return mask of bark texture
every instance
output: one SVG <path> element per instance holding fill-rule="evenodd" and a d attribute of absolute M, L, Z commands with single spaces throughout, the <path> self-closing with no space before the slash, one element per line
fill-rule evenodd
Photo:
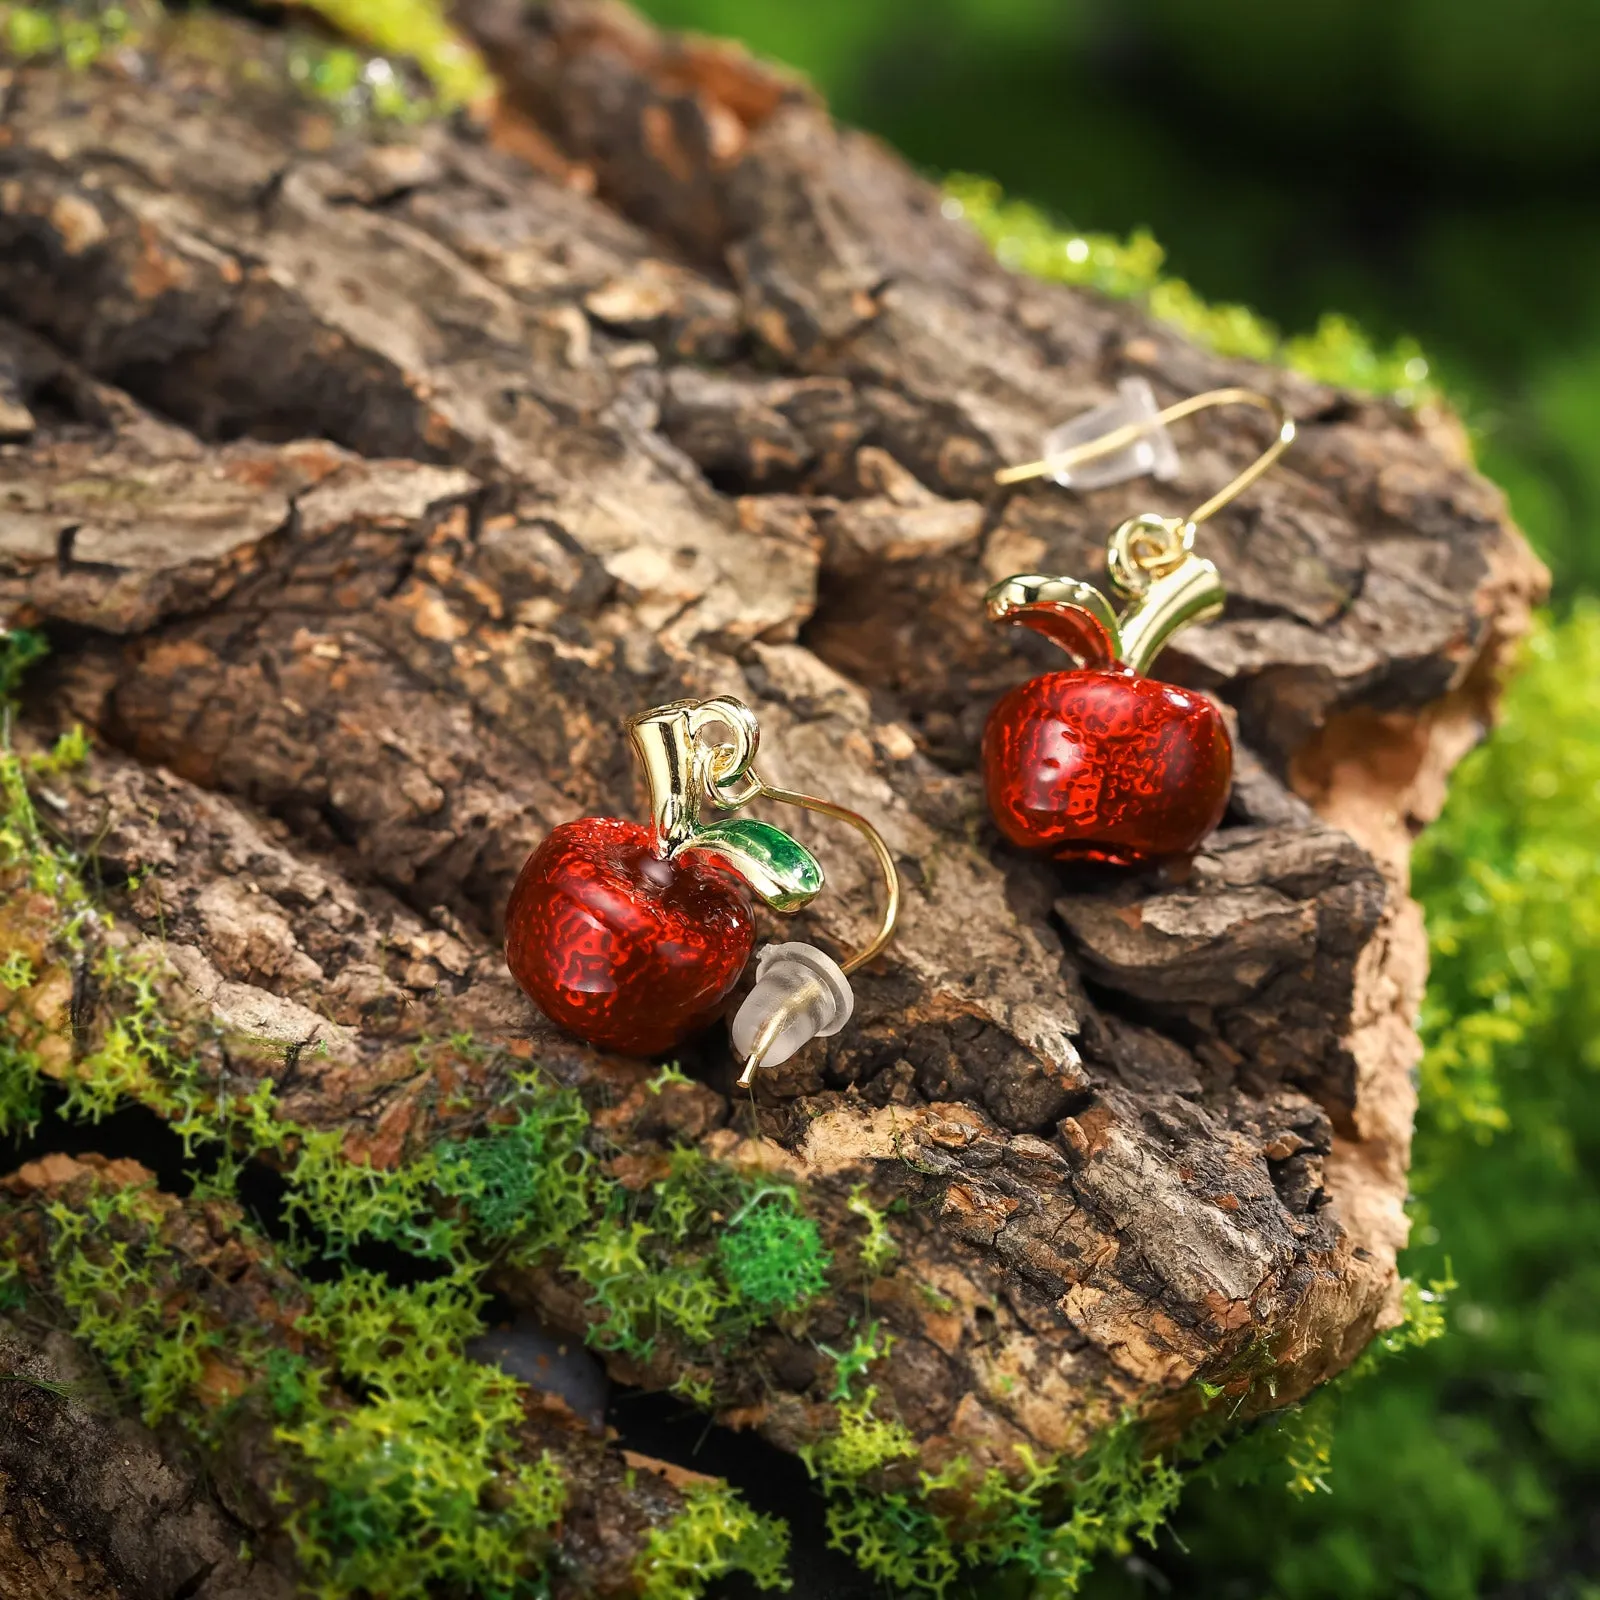
<path fill-rule="evenodd" d="M 91 853 L 127 939 L 164 947 L 181 1004 L 271 1048 L 216 1069 L 275 1074 L 289 1114 L 391 1164 L 466 1117 L 413 1046 L 463 1031 L 516 1045 L 599 1107 L 623 1172 L 681 1142 L 799 1176 L 829 1239 L 846 1237 L 854 1185 L 888 1207 L 901 1253 L 871 1298 L 897 1340 L 877 1379 L 932 1469 L 956 1453 L 1009 1467 L 1017 1444 L 1073 1452 L 1128 1406 L 1176 1429 L 1199 1404 L 1194 1382 L 1268 1364 L 1282 1403 L 1340 1369 L 1394 1313 L 1424 940 L 1405 886 L 1406 844 L 1488 717 L 1505 646 L 1519 634 L 1543 576 L 1445 421 L 1201 351 L 1133 307 L 1007 273 L 893 154 L 832 122 L 808 90 L 717 46 L 671 40 L 610 5 L 465 0 L 459 11 L 506 86 L 491 128 L 351 129 L 229 63 L 272 50 L 240 24 L 222 62 L 172 45 L 130 70 L 8 72 L 0 181 L 0 613 L 54 640 L 27 702 L 32 729 L 84 722 L 96 743 L 86 776 L 53 794 L 55 824 Z M 771 780 L 829 795 L 876 820 L 907 886 L 899 939 L 858 981 L 856 1022 L 738 1099 L 720 1034 L 684 1061 L 698 1085 L 647 1096 L 648 1066 L 599 1057 L 552 1031 L 513 988 L 497 951 L 500 914 L 521 859 L 553 824 L 588 812 L 638 814 L 622 719 L 648 704 L 731 692 L 758 709 Z M 1016 570 L 1101 575 L 1106 530 L 1136 511 L 1183 512 L 1262 447 L 1250 417 L 1214 412 L 1185 425 L 1178 484 L 997 493 L 991 474 L 1130 373 L 1149 377 L 1162 400 L 1241 381 L 1278 394 L 1301 425 L 1286 462 L 1203 531 L 1232 596 L 1222 621 L 1184 634 L 1162 670 L 1219 696 L 1237 716 L 1240 771 L 1225 823 L 1191 864 L 1106 878 L 1017 859 L 987 823 L 975 759 L 987 706 L 1051 659 L 983 623 L 982 590 Z M 144 1434 L 113 1472 L 107 1419 L 14 1384 L 0 1398 L 0 1588 L 24 1596 L 277 1595 L 283 1575 L 233 1562 L 239 1526 L 269 1524 Z M 763 1359 L 717 1375 L 720 1415 L 791 1450 L 832 1426 L 828 1375 L 811 1341 L 772 1332 Z M 802 819 L 832 884 L 793 935 L 846 948 L 874 925 L 872 864 L 845 829 Z M 555 1272 L 513 1274 L 500 1288 L 554 1327 L 581 1332 L 585 1297 Z M 596 1442 L 573 1525 L 622 1492 L 617 1454 Z M 36 1164 L 11 1182 L 14 1205 L 82 1177 Z M 573 1568 L 626 1587 L 582 1528 L 570 1536 Z M 637 1529 L 674 1502 L 666 1480 L 616 1513 Z M 152 1487 L 131 1535 L 114 1476 Z M 659 1388 L 677 1376 L 668 1356 L 614 1376 Z M 821 1309 L 812 1336 L 840 1337 L 856 1303 Z M 504 1087 L 466 1082 L 479 1113 Z"/>

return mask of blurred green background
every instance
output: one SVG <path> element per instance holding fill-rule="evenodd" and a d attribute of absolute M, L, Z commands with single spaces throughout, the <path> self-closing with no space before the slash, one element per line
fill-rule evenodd
<path fill-rule="evenodd" d="M 1092 1594 L 1349 1600 L 1502 1595 L 1600 1600 L 1600 612 L 1600 2 L 1589 0 L 732 0 L 643 0 L 657 21 L 734 37 L 811 75 L 842 118 L 879 133 L 932 173 L 984 173 L 1074 228 L 1122 234 L 1147 226 L 1168 250 L 1167 267 L 1208 299 L 1249 302 L 1289 335 L 1310 331 L 1329 308 L 1352 315 L 1382 345 L 1413 334 L 1555 578 L 1554 600 L 1497 737 L 1461 769 L 1446 818 L 1420 843 L 1415 868 L 1435 947 L 1408 1273 L 1422 1281 L 1454 1274 L 1447 1336 L 1340 1389 L 1326 1491 L 1291 1494 L 1282 1461 L 1242 1487 L 1243 1454 L 1198 1478 L 1159 1544 L 1101 1567 Z"/>

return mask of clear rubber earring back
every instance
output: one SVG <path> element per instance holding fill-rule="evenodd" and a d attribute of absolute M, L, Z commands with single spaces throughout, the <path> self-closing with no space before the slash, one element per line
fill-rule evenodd
<path fill-rule="evenodd" d="M 759 1068 L 780 1065 L 814 1038 L 828 1037 L 841 1032 L 853 1013 L 854 997 L 848 978 L 838 964 L 816 947 L 801 941 L 765 946 L 757 955 L 757 982 L 735 1016 L 731 1031 L 734 1050 L 746 1063 L 743 1083 Z"/>
<path fill-rule="evenodd" d="M 1106 487 L 1148 475 L 1159 481 L 1171 481 L 1179 475 L 1179 454 L 1163 421 L 1151 386 L 1145 378 L 1134 376 L 1120 380 L 1116 398 L 1093 408 L 1050 431 L 1043 440 L 1042 457 L 1048 478 L 1063 487 L 1083 491 Z M 1121 447 L 1088 459 L 1073 459 L 1079 448 L 1129 427 L 1140 430 Z M 1049 467 L 1056 457 L 1067 457 L 1060 466 Z"/>

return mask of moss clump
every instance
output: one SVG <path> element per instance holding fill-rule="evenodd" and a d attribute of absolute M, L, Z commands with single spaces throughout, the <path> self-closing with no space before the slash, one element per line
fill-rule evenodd
<path fill-rule="evenodd" d="M 1484 1146 L 1508 1127 L 1506 1061 L 1523 1059 L 1535 1040 L 1561 1026 L 1574 1068 L 1600 1070 L 1600 992 L 1587 978 L 1600 945 L 1600 899 L 1592 820 L 1600 808 L 1600 604 L 1585 600 L 1559 630 L 1543 625 L 1529 643 L 1527 670 L 1513 690 L 1513 715 L 1489 749 L 1464 769 L 1461 786 L 1484 801 L 1476 807 L 1459 806 L 1418 846 L 1418 875 L 1436 888 L 1429 909 L 1435 973 L 1422 1014 L 1427 1045 L 1421 1087 L 1436 1134 Z"/>
<path fill-rule="evenodd" d="M 755 1513 L 725 1484 L 691 1486 L 685 1493 L 685 1508 L 670 1522 L 652 1532 L 633 1570 L 639 1585 L 640 1600 L 694 1600 L 706 1584 L 735 1571 L 746 1573 L 761 1590 L 786 1589 L 791 1586 L 786 1574 L 789 1539 L 787 1527 L 776 1519 Z"/>
<path fill-rule="evenodd" d="M 282 58 L 289 74 L 304 92 L 352 117 L 414 123 L 487 102 L 495 87 L 480 53 L 447 21 L 446 8 L 432 0 L 304 0 L 304 6 L 351 43 L 331 44 L 302 27 L 291 28 Z M 59 60 L 75 71 L 87 69 L 115 48 L 143 46 L 152 41 L 164 15 L 160 0 L 72 0 L 57 7 L 0 3 L 0 51 L 18 61 Z M 191 24 L 181 38 L 204 54 L 215 46 L 203 45 L 203 31 Z"/>
<path fill-rule="evenodd" d="M 826 1289 L 830 1255 L 823 1245 L 815 1221 L 799 1212 L 793 1191 L 785 1188 L 761 1191 L 730 1220 L 718 1240 L 718 1254 L 723 1273 L 731 1288 L 748 1304 L 760 1310 L 795 1310 Z"/>
<path fill-rule="evenodd" d="M 1183 1479 L 1177 1468 L 1145 1452 L 1142 1431 L 1130 1418 L 1107 1430 L 1084 1456 L 1041 1459 L 1026 1447 L 1018 1447 L 1014 1470 L 977 1473 L 967 1458 L 958 1456 L 938 1474 L 919 1472 L 907 1483 L 908 1465 L 919 1454 L 913 1437 L 900 1421 L 879 1411 L 879 1389 L 866 1380 L 867 1370 L 889 1350 L 889 1339 L 870 1323 L 845 1353 L 834 1353 L 837 1429 L 800 1453 L 828 1501 L 829 1543 L 899 1594 L 943 1597 L 965 1568 L 1000 1567 L 1028 1576 L 1035 1600 L 1073 1594 L 1100 1554 L 1128 1554 L 1135 1539 L 1149 1544 L 1177 1501 Z"/>
<path fill-rule="evenodd" d="M 397 1289 L 373 1273 L 355 1272 L 312 1290 L 313 1308 L 297 1322 L 298 1333 L 332 1353 L 330 1369 L 272 1373 L 275 1408 L 292 1412 L 276 1437 L 296 1450 L 320 1491 L 298 1503 L 288 1518 L 305 1574 L 318 1595 L 381 1594 L 389 1600 L 422 1600 L 444 1585 L 487 1594 L 527 1593 L 549 1533 L 559 1519 L 565 1495 L 561 1469 L 547 1453 L 531 1461 L 518 1457 L 517 1436 L 524 1417 L 520 1385 L 495 1368 L 465 1358 L 465 1344 L 481 1330 L 480 1296 L 468 1285 L 448 1280 Z M 329 1403 L 331 1378 L 360 1395 L 357 1405 Z"/>
<path fill-rule="evenodd" d="M 599 1189 L 599 1215 L 563 1252 L 563 1264 L 589 1286 L 598 1320 L 590 1336 L 595 1344 L 647 1358 L 664 1336 L 695 1348 L 732 1348 L 772 1315 L 797 1312 L 826 1286 L 830 1258 L 812 1221 L 804 1216 L 794 1188 L 709 1161 L 691 1148 L 672 1152 L 665 1176 L 637 1195 L 608 1180 Z"/>
<path fill-rule="evenodd" d="M 8 1137 L 15 1131 L 31 1132 L 37 1124 L 42 1108 L 41 1080 L 34 1057 L 16 1041 L 14 1034 L 8 1029 L 0 1033 L 0 1137 Z M 22 987 L 6 984 L 7 988 Z"/>
<path fill-rule="evenodd" d="M 112 0 L 98 4 L 81 2 L 48 7 L 11 4 L 0 5 L 0 46 L 17 61 L 56 58 L 75 70 L 86 69 L 108 51 L 136 38 L 141 24 L 148 22 L 156 9 L 150 0 Z"/>
<path fill-rule="evenodd" d="M 371 48 L 381 57 L 402 57 L 414 62 L 433 88 L 438 109 L 448 110 L 482 101 L 493 93 L 493 82 L 479 53 L 448 23 L 445 7 L 433 0 L 308 0 L 309 6 L 345 36 Z M 375 74 L 351 52 L 342 53 L 351 59 L 342 70 L 355 75 L 339 90 L 334 69 L 328 67 L 324 89 L 347 93 L 365 78 L 369 85 L 383 86 L 392 81 L 392 74 Z"/>
<path fill-rule="evenodd" d="M 550 1085 L 536 1073 L 522 1073 L 514 1081 L 519 1098 L 516 1120 L 459 1142 L 442 1146 L 436 1151 L 434 1183 L 441 1194 L 460 1200 L 477 1231 L 487 1240 L 511 1247 L 521 1256 L 537 1256 L 580 1231 L 589 1218 L 596 1179 L 595 1162 L 585 1143 L 590 1120 L 576 1093 Z"/>
<path fill-rule="evenodd" d="M 948 1527 L 927 1502 L 924 1494 L 869 1486 L 865 1480 L 885 1467 L 916 1457 L 915 1439 L 898 1419 L 877 1415 L 878 1388 L 868 1384 L 858 1395 L 838 1401 L 836 1432 L 802 1450 L 802 1459 L 828 1501 L 826 1516 L 830 1545 L 848 1555 L 861 1568 L 898 1592 L 941 1596 L 959 1573 L 960 1561 Z"/>
<path fill-rule="evenodd" d="M 178 1411 L 193 1393 L 202 1376 L 204 1351 L 220 1342 L 217 1334 L 185 1300 L 178 1279 L 176 1258 L 161 1236 L 165 1218 L 160 1204 L 149 1189 L 95 1187 L 80 1211 L 58 1200 L 48 1208 L 53 1293 L 71 1317 L 75 1331 L 138 1406 L 143 1420 L 150 1425 Z"/>
<path fill-rule="evenodd" d="M 899 1248 L 887 1224 L 884 1213 L 867 1198 L 867 1185 L 863 1182 L 852 1189 L 847 1201 L 847 1209 L 866 1224 L 866 1234 L 858 1247 L 858 1258 L 864 1272 L 873 1277 L 879 1276 L 899 1253 Z"/>
<path fill-rule="evenodd" d="M 173 1417 L 198 1444 L 213 1442 L 221 1420 L 255 1394 L 292 1471 L 279 1490 L 309 1590 L 324 1600 L 380 1594 L 388 1600 L 423 1600 L 444 1584 L 485 1595 L 532 1594 L 565 1498 L 560 1467 L 546 1454 L 529 1460 L 518 1439 L 525 1420 L 522 1386 L 497 1369 L 468 1359 L 466 1343 L 481 1331 L 481 1295 L 468 1283 L 451 1279 L 399 1289 L 372 1273 L 350 1272 L 330 1284 L 294 1288 L 309 1303 L 294 1325 L 304 1352 L 268 1346 L 254 1326 L 216 1324 L 206 1317 L 199 1266 L 182 1260 L 171 1232 L 184 1222 L 184 1208 L 147 1187 L 119 1185 L 92 1173 L 43 1206 L 48 1297 L 149 1424 Z M 273 1250 L 233 1213 L 220 1215 L 246 1259 L 271 1263 Z"/>

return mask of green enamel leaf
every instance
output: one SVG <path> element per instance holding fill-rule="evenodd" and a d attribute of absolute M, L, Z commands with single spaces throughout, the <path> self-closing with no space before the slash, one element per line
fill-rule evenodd
<path fill-rule="evenodd" d="M 821 864 L 804 845 L 771 824 L 740 816 L 702 827 L 673 854 L 677 855 L 695 851 L 718 857 L 740 874 L 764 903 L 781 914 L 798 911 L 815 898 L 825 884 Z"/>

